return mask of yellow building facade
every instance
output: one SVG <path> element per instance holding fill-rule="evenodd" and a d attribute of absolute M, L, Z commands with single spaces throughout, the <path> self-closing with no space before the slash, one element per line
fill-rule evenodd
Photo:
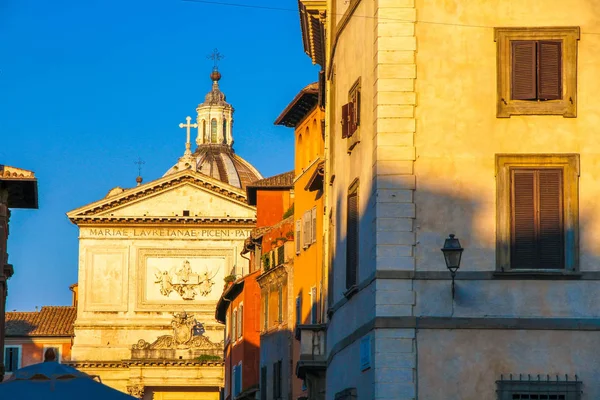
<path fill-rule="evenodd" d="M 276 124 L 294 127 L 295 145 L 294 220 L 295 235 L 293 296 L 294 300 L 294 324 L 297 341 L 294 347 L 294 366 L 297 376 L 306 381 L 304 386 L 299 379 L 294 381 L 293 398 L 304 396 L 313 383 L 312 374 L 315 367 L 302 354 L 300 339 L 303 331 L 307 329 L 312 332 L 325 322 L 326 274 L 323 255 L 323 221 L 324 205 L 323 188 L 324 166 L 324 112 L 319 103 L 319 84 L 313 83 L 302 89 L 276 120 Z"/>

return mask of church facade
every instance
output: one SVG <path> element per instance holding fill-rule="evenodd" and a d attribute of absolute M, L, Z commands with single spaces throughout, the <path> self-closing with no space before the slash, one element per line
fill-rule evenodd
<path fill-rule="evenodd" d="M 233 109 L 219 88 L 220 74 L 216 70 L 210 75 L 214 85 L 198 109 L 196 123 L 179 124 L 187 131 L 186 152 L 163 177 L 143 185 L 138 178 L 138 186 L 130 189 L 115 188 L 103 199 L 70 212 L 67 217 L 79 227 L 79 300 L 71 364 L 81 370 L 101 377 L 103 383 L 143 399 L 163 400 L 194 399 L 218 399 L 224 383 L 223 368 L 223 327 L 214 320 L 215 306 L 221 294 L 225 278 L 243 274 L 244 263 L 239 254 L 256 220 L 256 209 L 246 203 L 245 185 L 262 178 L 258 171 L 233 151 L 232 122 Z M 197 128 L 196 151 L 191 150 L 191 128 Z"/>

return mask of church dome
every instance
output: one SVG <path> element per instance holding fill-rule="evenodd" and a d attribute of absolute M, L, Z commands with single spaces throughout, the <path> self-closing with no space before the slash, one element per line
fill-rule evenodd
<path fill-rule="evenodd" d="M 186 118 L 187 124 L 182 123 L 178 126 L 187 130 L 186 150 L 184 154 L 174 166 L 167 171 L 166 175 L 189 169 L 203 174 L 240 189 L 245 189 L 247 185 L 262 178 L 261 174 L 249 163 L 237 155 L 233 149 L 233 107 L 226 102 L 225 94 L 220 90 L 218 82 L 221 78 L 221 73 L 215 67 L 210 76 L 212 83 L 212 90 L 206 94 L 204 102 L 197 107 L 196 123 L 191 124 L 191 117 Z M 197 128 L 196 149 L 192 154 L 191 147 L 191 128 Z"/>
<path fill-rule="evenodd" d="M 196 160 L 196 167 L 198 172 L 204 174 L 238 188 L 244 189 L 251 183 L 262 178 L 261 174 L 249 163 L 234 153 L 232 148 L 226 145 L 205 145 L 199 147 L 193 155 Z"/>

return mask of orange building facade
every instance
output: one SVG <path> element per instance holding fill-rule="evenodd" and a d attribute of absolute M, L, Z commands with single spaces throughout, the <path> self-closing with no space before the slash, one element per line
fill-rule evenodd
<path fill-rule="evenodd" d="M 324 134 L 323 125 L 324 113 L 319 103 L 319 87 L 316 82 L 302 89 L 276 120 L 276 124 L 294 128 L 295 142 L 294 220 L 294 259 L 293 263 L 294 275 L 292 293 L 294 312 L 294 320 L 292 326 L 296 340 L 293 347 L 293 363 L 296 376 L 300 379 L 294 379 L 292 398 L 314 398 L 314 392 L 324 392 L 324 384 L 325 362 L 314 351 L 313 343 L 320 343 L 323 349 L 325 341 L 326 287 L 327 274 L 324 268 L 323 233 L 324 198 L 323 194 L 324 156 Z M 302 339 L 308 343 L 306 351 L 302 345 Z"/>

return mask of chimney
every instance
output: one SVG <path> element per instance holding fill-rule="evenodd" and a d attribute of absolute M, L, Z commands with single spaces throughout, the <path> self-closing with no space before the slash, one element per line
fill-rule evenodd
<path fill-rule="evenodd" d="M 72 297 L 72 306 L 77 307 L 78 299 L 78 283 L 76 283 L 72 285 L 68 288 L 72 291 L 73 294 Z"/>

